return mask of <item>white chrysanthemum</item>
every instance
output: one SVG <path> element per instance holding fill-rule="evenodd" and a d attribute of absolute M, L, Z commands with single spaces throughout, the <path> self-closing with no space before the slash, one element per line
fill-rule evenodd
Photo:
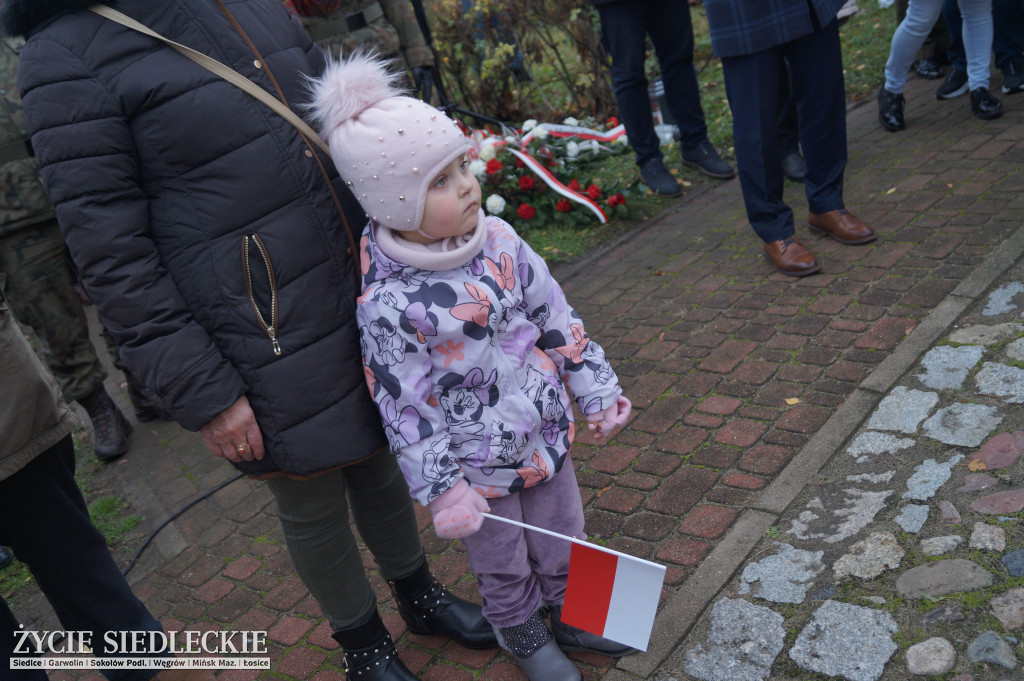
<path fill-rule="evenodd" d="M 575 159 L 579 154 L 580 149 L 578 144 L 573 141 L 569 141 L 566 145 L 566 154 L 569 159 Z"/>
<path fill-rule="evenodd" d="M 580 143 L 580 151 L 583 152 L 588 151 L 592 152 L 592 154 L 596 155 L 600 152 L 600 147 L 599 143 L 595 140 L 585 140 Z"/>
<path fill-rule="evenodd" d="M 548 138 L 548 131 L 542 124 L 534 129 L 534 135 L 536 139 L 541 140 Z"/>
<path fill-rule="evenodd" d="M 563 122 L 564 125 L 571 126 L 578 126 L 579 122 L 576 118 L 568 117 Z"/>
<path fill-rule="evenodd" d="M 485 140 L 481 145 L 478 155 L 479 159 L 486 163 L 488 161 L 496 157 L 496 152 L 495 145 L 493 140 Z"/>
<path fill-rule="evenodd" d="M 506 206 L 506 201 L 500 196 L 496 194 L 492 194 L 485 200 L 485 207 L 488 213 L 495 215 L 502 213 Z"/>
<path fill-rule="evenodd" d="M 624 134 L 615 139 L 615 143 L 624 145 L 629 143 L 628 136 Z"/>
<path fill-rule="evenodd" d="M 470 162 L 468 167 L 471 172 L 477 177 L 483 177 L 486 173 L 486 162 L 478 158 Z"/>
<path fill-rule="evenodd" d="M 522 132 L 528 132 L 534 128 L 538 125 L 538 121 L 535 119 L 528 119 L 523 123 L 522 128 Z"/>

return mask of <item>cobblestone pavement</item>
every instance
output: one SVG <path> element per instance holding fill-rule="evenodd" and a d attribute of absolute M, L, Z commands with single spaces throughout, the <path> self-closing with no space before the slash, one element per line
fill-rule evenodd
<path fill-rule="evenodd" d="M 760 258 L 761 246 L 746 222 L 737 181 L 699 184 L 662 216 L 581 264 L 555 268 L 571 301 L 612 358 L 636 409 L 629 425 L 606 446 L 579 442 L 573 451 L 591 535 L 613 548 L 668 565 L 662 605 L 648 652 L 617 661 L 593 655 L 575 655 L 588 680 L 765 678 L 773 669 L 772 678 L 823 678 L 813 673 L 847 673 L 848 660 L 816 650 L 805 640 L 840 640 L 836 623 L 864 620 L 857 646 L 878 649 L 846 678 L 906 678 L 906 648 L 933 635 L 914 609 L 947 603 L 905 593 L 896 581 L 932 560 L 919 545 L 922 538 L 958 535 L 965 541 L 938 560 L 971 559 L 997 583 L 964 605 L 965 617 L 981 632 L 1013 629 L 990 614 L 992 589 L 1016 587 L 1001 559 L 1021 546 L 1013 510 L 988 514 L 969 505 L 989 493 L 1017 489 L 1020 462 L 984 474 L 998 485 L 985 491 L 961 492 L 971 462 L 995 433 L 1024 429 L 1014 407 L 1017 368 L 1008 343 L 954 342 L 948 333 L 964 314 L 979 324 L 994 324 L 976 309 L 995 287 L 1024 280 L 1017 264 L 1024 252 L 1024 99 L 1006 98 L 1003 118 L 985 123 L 971 117 L 967 100 L 935 101 L 932 82 L 913 80 L 907 85 L 907 130 L 895 135 L 880 129 L 873 102 L 851 109 L 848 116 L 850 156 L 845 193 L 848 207 L 875 227 L 881 238 L 866 246 L 844 246 L 809 235 L 801 185 L 787 187 L 803 241 L 823 259 L 822 273 L 796 281 L 776 273 Z M 158 534 L 129 576 L 139 595 L 168 629 L 268 629 L 274 668 L 265 678 L 342 679 L 344 663 L 315 604 L 290 566 L 268 492 L 261 483 L 242 479 L 200 502 Z M 230 467 L 208 455 L 199 438 L 170 424 L 142 424 L 133 435 L 131 455 L 100 472 L 98 484 L 123 492 L 151 530 L 180 505 L 235 475 Z M 525 678 L 501 651 L 469 651 L 443 639 L 407 634 L 380 577 L 373 573 L 386 622 L 400 641 L 401 657 L 426 681 Z M 462 596 L 477 598 L 460 545 L 436 539 L 421 508 L 422 538 L 438 576 Z M 701 675 L 701 663 L 731 647 L 747 650 L 752 675 Z M 948 443 L 926 424 L 961 419 L 975 426 L 1002 416 L 976 443 Z M 763 639 L 749 645 L 743 630 L 710 639 L 714 612 L 751 618 Z M 957 656 L 956 670 L 970 670 L 966 646 L 977 638 L 973 630 L 947 636 Z M 885 573 L 874 580 L 863 577 L 863 555 L 878 555 Z M 1014 290 L 1006 290 L 1000 322 L 1021 316 Z M 949 501 L 963 516 L 960 525 L 942 524 L 939 501 Z M 960 404 L 996 410 L 941 417 L 935 412 Z M 934 348 L 960 349 L 962 343 L 979 359 L 968 367 L 967 351 L 925 359 Z M 779 567 L 807 574 L 800 583 L 779 584 Z M 762 599 L 767 584 L 803 604 Z M 929 387 L 921 373 L 951 382 L 963 374 L 959 387 Z M 255 679 L 259 672 L 224 671 L 220 679 Z M 977 381 L 990 363 L 1007 368 L 985 374 L 985 389 Z M 930 588 L 926 577 L 914 577 L 909 588 Z M 1006 549 L 970 547 L 999 543 L 1001 529 Z M 912 477 L 918 495 L 905 498 Z M 1004 652 L 996 635 L 987 647 Z M 803 661 L 825 658 L 834 668 Z"/>

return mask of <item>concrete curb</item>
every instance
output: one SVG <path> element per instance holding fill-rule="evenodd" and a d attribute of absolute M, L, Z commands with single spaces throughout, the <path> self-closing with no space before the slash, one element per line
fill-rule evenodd
<path fill-rule="evenodd" d="M 934 344 L 971 304 L 977 301 L 1000 275 L 1024 255 L 1024 227 L 1020 227 L 1009 237 L 968 277 L 960 284 L 862 382 L 859 387 L 828 420 L 727 532 L 719 544 L 702 562 L 678 592 L 666 602 L 660 611 L 652 633 L 651 646 L 645 654 L 624 658 L 614 668 L 628 673 L 621 676 L 609 674 L 606 679 L 650 678 L 683 642 L 691 629 L 719 592 L 741 567 L 768 528 L 772 526 L 808 483 L 841 448 L 860 425 L 872 412 L 884 395 Z"/>

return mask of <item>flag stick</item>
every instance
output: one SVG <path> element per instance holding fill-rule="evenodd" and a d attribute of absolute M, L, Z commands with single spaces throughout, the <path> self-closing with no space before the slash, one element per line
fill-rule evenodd
<path fill-rule="evenodd" d="M 499 521 L 559 538 L 594 549 L 618 556 L 645 563 L 651 566 L 665 569 L 662 565 L 589 542 L 588 541 L 565 535 L 545 529 L 487 513 L 480 513 L 484 517 Z"/>

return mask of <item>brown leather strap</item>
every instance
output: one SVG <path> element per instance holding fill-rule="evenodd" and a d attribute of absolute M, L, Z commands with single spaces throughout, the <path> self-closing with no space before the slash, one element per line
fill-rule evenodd
<path fill-rule="evenodd" d="M 353 259 L 355 273 L 357 281 L 357 291 L 359 291 L 361 284 L 358 265 L 359 251 L 357 244 L 339 199 L 333 187 L 325 167 L 317 151 L 306 136 L 302 132 L 297 131 L 307 146 L 319 168 L 341 218 L 350 246 L 349 252 Z M 262 65 L 282 102 L 287 106 L 288 103 L 268 64 L 241 26 L 233 16 L 222 0 L 215 0 L 218 6 L 227 17 L 235 29 L 247 44 Z"/>

